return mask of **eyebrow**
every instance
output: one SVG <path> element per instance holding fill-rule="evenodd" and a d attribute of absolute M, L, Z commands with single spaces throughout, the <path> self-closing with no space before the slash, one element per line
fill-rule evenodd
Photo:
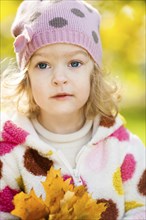
<path fill-rule="evenodd" d="M 77 51 L 70 52 L 66 54 L 63 55 L 66 57 L 71 57 L 75 55 L 81 54 L 87 57 L 89 57 L 88 53 L 86 51 L 80 50 L 75 50 Z M 48 53 L 42 52 L 43 53 L 39 52 L 41 53 L 37 53 L 32 56 L 32 58 L 35 57 L 39 56 L 40 57 L 46 57 L 46 58 L 50 55 Z"/>

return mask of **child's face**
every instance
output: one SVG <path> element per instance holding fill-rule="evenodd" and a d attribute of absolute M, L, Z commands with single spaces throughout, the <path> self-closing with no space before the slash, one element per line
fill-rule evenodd
<path fill-rule="evenodd" d="M 33 97 L 37 104 L 40 108 L 41 114 L 52 116 L 62 116 L 68 114 L 79 114 L 83 108 L 88 99 L 90 91 L 90 76 L 93 69 L 94 64 L 92 60 L 86 51 L 80 47 L 74 45 L 68 44 L 54 44 L 43 47 L 36 51 L 31 59 L 29 68 L 28 72 L 30 79 Z"/>

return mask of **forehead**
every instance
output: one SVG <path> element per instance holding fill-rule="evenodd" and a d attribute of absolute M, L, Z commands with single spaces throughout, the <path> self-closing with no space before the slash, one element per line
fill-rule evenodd
<path fill-rule="evenodd" d="M 61 43 L 56 43 L 58 44 L 53 44 L 42 47 L 39 49 L 34 53 L 33 57 L 35 56 L 50 55 L 54 56 L 56 55 L 69 56 L 80 54 L 85 56 L 89 56 L 88 52 L 86 50 L 79 46 L 71 44 Z"/>

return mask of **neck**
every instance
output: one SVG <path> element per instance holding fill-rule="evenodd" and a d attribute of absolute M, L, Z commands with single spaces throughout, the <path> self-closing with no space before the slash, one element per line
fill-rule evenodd
<path fill-rule="evenodd" d="M 38 120 L 43 127 L 44 127 L 51 132 L 59 134 L 66 134 L 73 133 L 81 129 L 85 122 L 85 117 L 83 113 L 81 111 L 80 114 L 74 114 L 62 116 L 63 115 L 55 116 L 45 115 L 44 113 L 39 115 Z"/>

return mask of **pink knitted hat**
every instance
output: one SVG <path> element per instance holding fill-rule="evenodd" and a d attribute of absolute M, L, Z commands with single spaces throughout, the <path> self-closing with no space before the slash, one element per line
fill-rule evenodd
<path fill-rule="evenodd" d="M 82 0 L 24 0 L 18 9 L 15 20 L 12 26 L 12 33 L 15 38 L 14 46 L 16 54 L 18 65 L 20 69 L 24 69 L 28 62 L 30 58 L 36 50 L 46 45 L 58 43 L 67 43 L 77 45 L 87 50 L 95 62 L 99 65 L 101 65 L 102 54 L 102 50 L 99 32 L 100 16 L 98 11 L 93 7 Z"/>

